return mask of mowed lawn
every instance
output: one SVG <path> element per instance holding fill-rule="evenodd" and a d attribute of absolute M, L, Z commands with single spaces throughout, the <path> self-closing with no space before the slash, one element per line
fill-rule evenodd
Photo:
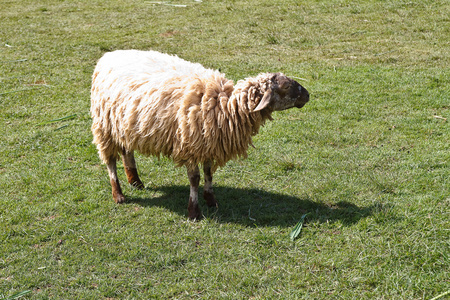
<path fill-rule="evenodd" d="M 144 1 L 0 1 L 0 300 L 30 290 L 22 299 L 448 299 L 450 292 L 450 16 L 450 2 L 437 0 L 411 1 L 290 1 Z M 311 100 L 304 108 L 277 112 L 256 137 L 247 159 L 232 161 L 217 171 L 214 180 L 219 209 L 210 209 L 200 200 L 205 218 L 197 223 L 187 220 L 188 179 L 184 168 L 176 168 L 169 159 L 137 156 L 138 169 L 147 188 L 141 191 L 129 187 L 119 162 L 119 175 L 128 203 L 119 206 L 113 202 L 106 167 L 100 163 L 90 132 L 90 80 L 96 61 L 106 52 L 119 49 L 159 50 L 219 70 L 235 81 L 264 72 L 282 72 L 298 81 L 310 91 Z M 308 213 L 300 236 L 292 242 L 288 235 L 305 213 Z"/>

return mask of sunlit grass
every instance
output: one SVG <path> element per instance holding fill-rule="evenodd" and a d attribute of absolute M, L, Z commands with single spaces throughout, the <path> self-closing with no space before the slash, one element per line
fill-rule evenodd
<path fill-rule="evenodd" d="M 445 1 L 404 2 L 364 1 L 356 2 L 340 1 L 164 1 L 164 5 L 149 1 L 39 1 L 2 2 L 0 34 L 0 122 L 0 299 L 31 289 L 24 299 L 193 299 L 419 299 L 444 298 L 448 293 L 450 184 L 449 147 L 449 4 Z M 105 51 L 128 48 L 160 50 L 223 71 L 234 81 L 266 71 L 280 71 L 298 79 L 311 93 L 311 101 L 301 110 L 278 111 L 254 139 L 255 149 L 250 149 L 248 160 L 233 161 L 217 171 L 214 181 L 220 208 L 211 210 L 201 203 L 206 219 L 191 223 L 186 216 L 189 188 L 185 169 L 175 168 L 169 160 L 136 156 L 141 177 L 147 188 L 141 191 L 128 187 L 122 170 L 118 173 L 129 202 L 119 206 L 113 203 L 106 168 L 100 162 L 90 133 L 89 96 L 91 75 L 96 62 Z M 301 233 L 293 242 L 288 235 L 306 213 Z"/>

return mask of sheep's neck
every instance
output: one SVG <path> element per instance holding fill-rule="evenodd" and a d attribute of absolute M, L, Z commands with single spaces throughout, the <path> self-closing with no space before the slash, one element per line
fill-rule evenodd
<path fill-rule="evenodd" d="M 256 94 L 252 88 L 254 86 L 249 82 L 244 82 L 247 84 L 242 87 L 239 87 L 239 83 L 235 88 L 229 99 L 228 104 L 229 112 L 230 110 L 231 119 L 235 125 L 244 128 L 248 128 L 252 136 L 256 135 L 259 131 L 259 128 L 264 124 L 267 119 L 273 120 L 271 116 L 272 111 L 267 109 L 261 111 L 253 112 L 253 110 L 259 103 L 263 95 Z"/>
<path fill-rule="evenodd" d="M 247 157 L 248 146 L 252 145 L 252 136 L 256 135 L 259 131 L 260 127 L 264 124 L 267 119 L 271 119 L 271 111 L 265 111 L 251 112 L 251 109 L 256 106 L 254 97 L 250 99 L 248 90 L 235 89 L 228 99 L 218 97 L 218 103 L 219 107 L 217 118 L 217 128 L 219 128 L 219 135 L 215 137 L 219 143 L 219 150 L 222 154 L 223 159 L 215 159 L 218 165 L 223 165 L 226 161 L 239 157 Z"/>

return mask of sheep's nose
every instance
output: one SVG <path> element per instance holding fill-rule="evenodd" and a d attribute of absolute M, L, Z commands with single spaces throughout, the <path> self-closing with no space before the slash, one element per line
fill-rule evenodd
<path fill-rule="evenodd" d="M 303 92 L 304 95 L 303 96 L 305 100 L 305 102 L 308 102 L 310 97 L 309 94 L 309 93 L 305 88 L 304 90 L 304 94 Z"/>
<path fill-rule="evenodd" d="M 300 96 L 298 98 L 296 107 L 301 108 L 309 101 L 309 92 L 304 88 L 300 86 L 299 88 Z"/>

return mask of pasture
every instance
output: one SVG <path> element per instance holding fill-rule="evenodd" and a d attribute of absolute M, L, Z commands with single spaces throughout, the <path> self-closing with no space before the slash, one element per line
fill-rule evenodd
<path fill-rule="evenodd" d="M 117 1 L 6 1 L 1 1 L 0 25 L 0 300 L 24 291 L 31 291 L 22 299 L 446 299 L 450 290 L 450 30 L 450 2 L 443 0 L 403 1 L 292 0 L 284 1 L 153 1 L 139 0 Z M 310 101 L 304 108 L 273 113 L 274 121 L 267 123 L 255 138 L 248 159 L 231 161 L 214 175 L 214 185 L 219 209 L 210 209 L 199 199 L 205 218 L 198 222 L 188 221 L 186 211 L 190 185 L 184 168 L 177 168 L 166 158 L 135 156 L 146 189 L 141 191 L 128 186 L 120 161 L 118 171 L 127 203 L 119 206 L 113 202 L 106 167 L 100 163 L 90 130 L 90 84 L 94 66 L 103 53 L 119 49 L 159 50 L 221 71 L 234 81 L 263 72 L 282 72 L 296 80 L 310 91 Z M 308 213 L 300 237 L 291 242 L 288 235 L 304 213 Z"/>

